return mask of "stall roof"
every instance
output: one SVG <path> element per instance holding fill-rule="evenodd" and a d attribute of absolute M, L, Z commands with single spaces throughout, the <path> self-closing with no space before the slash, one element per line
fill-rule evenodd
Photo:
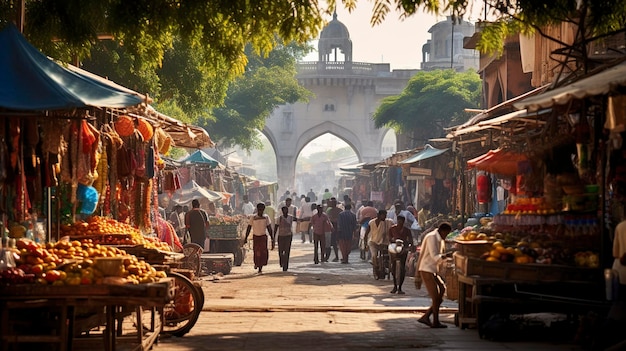
<path fill-rule="evenodd" d="M 27 41 L 14 25 L 8 24 L 0 33 L 0 108 L 22 111 L 67 110 L 78 108 L 84 108 L 89 106 L 115 108 L 123 108 L 139 104 L 144 100 L 142 96 L 127 89 L 120 89 L 94 78 L 71 71 L 47 57 Z"/>
<path fill-rule="evenodd" d="M 517 109 L 526 109 L 529 111 L 536 111 L 543 108 L 548 108 L 554 105 L 564 105 L 575 99 L 581 99 L 592 96 L 606 94 L 617 87 L 626 86 L 626 61 L 619 64 L 567 85 L 548 91 L 536 96 L 526 98 L 514 104 Z"/>
<path fill-rule="evenodd" d="M 501 149 L 497 149 L 495 150 L 490 150 L 486 153 L 473 159 L 467 161 L 468 168 L 474 168 L 496 174 L 505 175 L 516 175 L 518 172 L 518 163 L 528 159 L 525 155 Z"/>
<path fill-rule="evenodd" d="M 449 130 L 456 130 L 464 128 L 475 125 L 483 121 L 491 119 L 498 116 L 505 115 L 509 113 L 514 112 L 515 108 L 514 109 L 515 103 L 523 99 L 538 95 L 548 87 L 548 84 L 540 87 L 520 95 L 512 98 L 497 105 L 485 110 L 477 114 L 471 118 L 466 122 L 462 124 L 448 129 Z"/>
<path fill-rule="evenodd" d="M 365 164 L 364 162 L 360 163 L 348 165 L 338 167 L 341 171 L 348 172 L 359 172 Z"/>
<path fill-rule="evenodd" d="M 199 185 L 193 180 L 192 180 L 175 191 L 173 195 L 171 200 L 176 204 L 182 205 L 190 203 L 192 200 L 196 199 L 200 200 L 205 199 L 211 202 L 216 201 L 223 199 L 221 195 L 209 190 L 204 188 Z"/>
<path fill-rule="evenodd" d="M 399 161 L 400 164 L 408 164 L 417 162 L 423 160 L 438 156 L 449 150 L 449 148 L 443 149 L 439 149 L 435 148 L 429 144 L 426 144 L 423 149 L 412 156 L 402 161 Z"/>
<path fill-rule="evenodd" d="M 185 164 L 207 164 L 212 167 L 216 167 L 219 163 L 218 161 L 213 158 L 203 151 L 201 150 L 197 150 L 186 158 L 181 161 Z"/>

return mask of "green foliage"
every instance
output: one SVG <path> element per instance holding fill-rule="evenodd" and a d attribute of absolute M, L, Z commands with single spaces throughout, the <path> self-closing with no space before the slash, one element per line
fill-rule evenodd
<path fill-rule="evenodd" d="M 204 118 L 200 124 L 210 132 L 213 139 L 217 141 L 220 145 L 228 147 L 236 144 L 247 150 L 260 147 L 260 142 L 256 134 L 257 130 L 263 129 L 266 120 L 277 106 L 306 100 L 310 92 L 298 84 L 295 78 L 295 67 L 274 66 L 270 67 L 261 66 L 254 71 L 247 72 L 244 76 L 235 80 L 229 87 L 223 107 L 217 107 L 212 110 L 213 121 Z"/>
<path fill-rule="evenodd" d="M 434 71 L 421 71 L 411 78 L 407 86 L 400 95 L 384 98 L 373 116 L 376 127 L 391 127 L 398 133 L 415 131 L 426 137 L 435 137 L 440 136 L 443 127 L 459 124 L 464 122 L 469 116 L 464 112 L 464 108 L 476 108 L 480 106 L 481 88 L 481 80 L 474 70 L 461 73 L 450 70 L 436 70 Z"/>

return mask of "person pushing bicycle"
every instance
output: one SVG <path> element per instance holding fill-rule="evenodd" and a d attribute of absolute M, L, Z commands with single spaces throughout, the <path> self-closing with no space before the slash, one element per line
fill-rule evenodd
<path fill-rule="evenodd" d="M 402 251 L 394 253 L 390 252 L 391 271 L 393 278 L 394 286 L 390 293 L 406 294 L 402 289 L 402 285 L 404 281 L 406 273 L 406 262 L 409 250 L 413 245 L 413 240 L 411 232 L 408 228 L 404 227 L 405 217 L 401 215 L 397 215 L 397 223 L 390 228 L 388 232 L 389 238 L 389 242 L 393 244 L 397 240 L 402 240 L 403 246 Z M 396 276 L 397 274 L 396 264 L 400 264 L 399 276 Z"/>

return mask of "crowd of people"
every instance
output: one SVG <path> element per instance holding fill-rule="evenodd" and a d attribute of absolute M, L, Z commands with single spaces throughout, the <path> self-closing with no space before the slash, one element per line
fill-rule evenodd
<path fill-rule="evenodd" d="M 379 253 L 391 243 L 401 243 L 405 249 L 389 254 L 389 271 L 393 278 L 392 294 L 404 294 L 403 285 L 405 278 L 408 253 L 420 247 L 415 276 L 416 280 L 423 283 L 432 301 L 431 306 L 418 321 L 434 328 L 446 327 L 439 322 L 439 308 L 443 300 L 445 285 L 437 274 L 437 263 L 446 256 L 442 249 L 442 242 L 452 229 L 450 223 L 442 223 L 432 228 L 425 228 L 430 215 L 430 206 L 425 203 L 418 212 L 410 203 L 407 207 L 402 201 L 396 200 L 390 208 L 376 208 L 374 202 L 364 199 L 356 203 L 346 194 L 341 202 L 327 189 L 318 197 L 312 189 L 298 198 L 295 193 L 286 192 L 280 199 L 276 210 L 269 200 L 253 204 L 246 195 L 235 209 L 235 213 L 243 214 L 248 220 L 244 242 L 252 235 L 254 268 L 259 274 L 268 263 L 269 251 L 278 248 L 279 264 L 283 271 L 288 271 L 291 247 L 295 235 L 303 244 L 310 243 L 314 245 L 312 260 L 314 264 L 333 262 L 349 263 L 351 250 L 357 245 L 362 261 L 371 261 L 375 277 L 380 266 L 378 261 Z M 200 208 L 198 201 L 194 199 L 191 210 L 177 204 L 168 217 L 168 221 L 175 229 L 182 243 L 195 243 L 204 247 L 209 223 L 207 212 Z M 396 264 L 400 264 L 400 269 L 396 270 Z"/>

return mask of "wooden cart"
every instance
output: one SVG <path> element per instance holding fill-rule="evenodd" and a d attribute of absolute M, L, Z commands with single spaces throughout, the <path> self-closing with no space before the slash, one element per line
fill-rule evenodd
<path fill-rule="evenodd" d="M 162 328 L 164 319 L 163 308 L 173 297 L 173 279 L 165 278 L 157 283 L 148 284 L 53 286 L 48 285 L 28 284 L 0 287 L 0 303 L 1 313 L 0 342 L 3 350 L 14 349 L 13 345 L 30 344 L 57 345 L 60 350 L 102 349 L 107 351 L 112 350 L 149 350 L 155 342 Z M 135 328 L 131 330 L 124 326 L 124 317 L 133 316 Z M 146 317 L 150 325 L 146 328 Z"/>

